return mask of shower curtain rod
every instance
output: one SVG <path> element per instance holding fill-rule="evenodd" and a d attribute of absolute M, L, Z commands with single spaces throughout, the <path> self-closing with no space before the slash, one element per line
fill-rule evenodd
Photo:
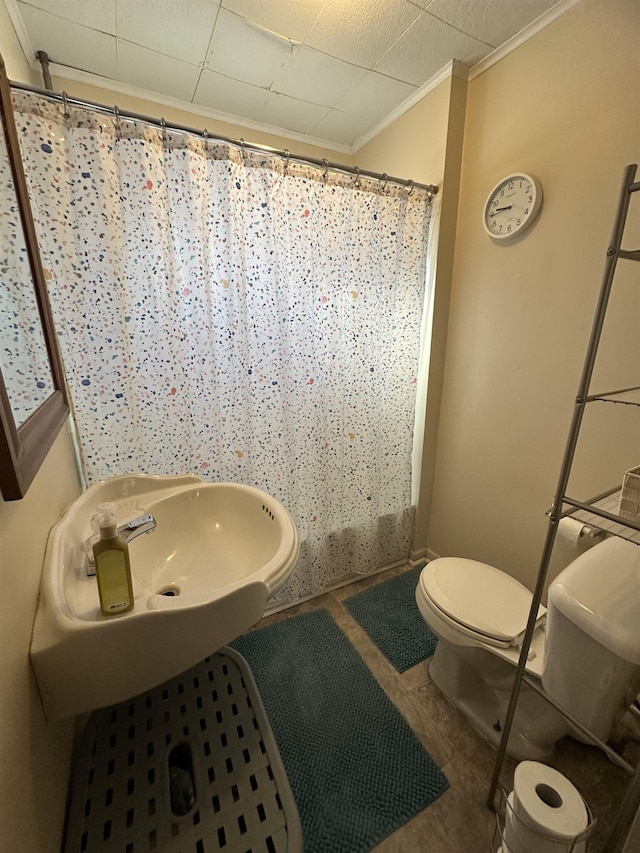
<path fill-rule="evenodd" d="M 394 184 L 408 188 L 410 194 L 416 189 L 426 190 L 430 202 L 432 196 L 438 194 L 438 185 L 426 184 L 390 176 L 385 173 L 379 173 L 304 155 L 295 154 L 288 151 L 254 143 L 249 143 L 242 139 L 238 140 L 217 134 L 209 134 L 208 131 L 155 118 L 90 101 L 72 97 L 65 92 L 59 93 L 48 89 L 44 89 L 17 82 L 10 81 L 11 88 L 34 93 L 46 98 L 82 108 L 89 108 L 102 113 L 143 123 L 161 130 L 173 130 L 197 136 L 206 141 L 223 142 L 243 150 L 267 153 L 285 160 L 311 164 L 326 171 L 339 172 L 355 176 L 357 180 L 362 177 L 370 178 L 381 182 Z"/>

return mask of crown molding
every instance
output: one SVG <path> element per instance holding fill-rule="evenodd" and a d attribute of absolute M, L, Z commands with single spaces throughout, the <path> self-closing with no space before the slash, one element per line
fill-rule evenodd
<path fill-rule="evenodd" d="M 427 95 L 441 84 L 453 76 L 467 81 L 468 73 L 468 67 L 458 60 L 450 60 L 445 66 L 412 94 L 379 123 L 356 140 L 351 147 L 351 153 L 354 154 L 367 143 L 399 118 Z"/>
<path fill-rule="evenodd" d="M 0 0 L 4 4 L 17 36 L 21 48 L 27 62 L 32 69 L 41 68 L 35 57 L 35 51 L 31 42 L 18 7 L 16 0 Z"/>

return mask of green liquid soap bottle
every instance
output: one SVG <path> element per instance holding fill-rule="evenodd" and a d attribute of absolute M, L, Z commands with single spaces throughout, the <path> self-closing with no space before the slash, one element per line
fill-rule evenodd
<path fill-rule="evenodd" d="M 132 609 L 134 602 L 131 573 L 128 549 L 128 544 L 118 535 L 114 505 L 110 503 L 99 504 L 95 518 L 99 529 L 100 539 L 93 545 L 96 573 L 102 614 L 106 616 L 121 614 Z"/>

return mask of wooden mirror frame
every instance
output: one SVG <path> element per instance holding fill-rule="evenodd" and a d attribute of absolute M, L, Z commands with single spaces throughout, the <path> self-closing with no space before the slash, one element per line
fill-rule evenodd
<path fill-rule="evenodd" d="M 69 412 L 65 391 L 63 369 L 56 342 L 52 318 L 20 152 L 11 99 L 10 85 L 4 63 L 0 55 L 0 132 L 4 132 L 7 150 L 25 238 L 29 263 L 44 339 L 46 344 L 54 390 L 41 406 L 29 416 L 23 424 L 17 426 L 0 366 L 0 490 L 5 501 L 23 498 L 66 419 Z"/>

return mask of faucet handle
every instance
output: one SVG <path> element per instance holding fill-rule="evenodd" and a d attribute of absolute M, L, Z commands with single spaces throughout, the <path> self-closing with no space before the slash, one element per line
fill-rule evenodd
<path fill-rule="evenodd" d="M 154 517 L 150 514 L 146 514 L 137 517 L 118 527 L 118 533 L 120 534 L 127 531 L 133 531 L 146 524 L 155 523 Z"/>

